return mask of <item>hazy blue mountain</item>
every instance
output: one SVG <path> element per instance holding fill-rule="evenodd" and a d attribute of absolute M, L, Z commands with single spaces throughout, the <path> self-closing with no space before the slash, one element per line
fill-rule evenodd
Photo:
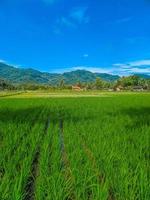
<path fill-rule="evenodd" d="M 150 75 L 146 74 L 134 74 L 135 76 L 139 76 L 141 78 L 146 79 L 150 79 Z"/>
<path fill-rule="evenodd" d="M 13 84 L 28 83 L 47 84 L 49 84 L 54 85 L 59 84 L 60 80 L 64 79 L 65 83 L 68 84 L 74 84 L 80 81 L 80 82 L 84 82 L 84 83 L 93 81 L 98 77 L 104 80 L 109 81 L 114 81 L 119 79 L 119 76 L 115 75 L 108 74 L 104 73 L 93 73 L 89 71 L 83 70 L 79 70 L 68 72 L 62 74 L 54 73 L 50 73 L 40 72 L 40 71 L 29 68 L 29 69 L 18 68 L 8 65 L 4 63 L 0 63 L 0 78 L 5 79 L 13 83 Z"/>

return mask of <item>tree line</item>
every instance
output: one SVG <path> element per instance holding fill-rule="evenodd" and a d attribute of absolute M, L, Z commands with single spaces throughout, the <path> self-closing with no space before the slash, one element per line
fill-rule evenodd
<path fill-rule="evenodd" d="M 85 83 L 79 81 L 73 85 L 75 85 L 82 89 L 89 90 L 137 90 L 150 90 L 150 79 L 145 79 L 135 75 L 133 76 L 128 76 L 122 77 L 116 81 L 112 82 L 105 81 L 99 78 L 95 78 L 97 79 L 93 82 L 89 82 Z M 42 85 L 34 83 L 25 83 L 17 85 L 14 85 L 7 81 L 2 79 L 0 79 L 0 90 L 55 90 L 72 89 L 72 85 L 73 84 L 66 84 L 64 79 L 60 80 L 60 82 L 56 85 Z"/>

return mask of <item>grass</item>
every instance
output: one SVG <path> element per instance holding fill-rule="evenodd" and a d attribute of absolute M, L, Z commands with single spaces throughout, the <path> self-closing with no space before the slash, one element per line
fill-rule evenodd
<path fill-rule="evenodd" d="M 64 90 L 60 90 L 56 89 L 58 90 L 45 90 L 27 91 L 12 91 L 14 92 L 2 91 L 0 93 L 0 98 L 50 98 L 55 97 L 53 98 L 59 97 L 57 98 L 64 97 L 74 97 L 72 98 L 79 97 L 106 97 L 122 95 L 132 95 L 134 94 L 139 95 L 143 94 L 144 95 L 149 95 L 149 93 L 148 91 L 138 92 L 122 91 L 120 92 L 106 91 L 94 90 L 80 91 Z"/>
<path fill-rule="evenodd" d="M 111 95 L 106 94 L 102 97 L 85 97 L 71 98 L 67 96 L 56 98 L 24 98 L 21 93 L 17 98 L 14 96 L 0 98 L 0 200 L 21 200 L 32 199 L 41 200 L 45 199 L 50 200 L 89 200 L 111 200 L 115 199 L 122 200 L 146 200 L 150 199 L 150 179 L 149 175 L 150 169 L 150 143 L 150 94 L 142 93 L 119 93 L 115 94 L 111 93 Z"/>

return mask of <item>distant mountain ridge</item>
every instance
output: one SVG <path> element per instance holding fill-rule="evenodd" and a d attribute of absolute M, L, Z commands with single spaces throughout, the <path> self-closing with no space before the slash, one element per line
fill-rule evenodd
<path fill-rule="evenodd" d="M 150 75 L 146 74 L 141 74 L 137 73 L 139 74 L 134 74 L 135 76 L 139 76 L 141 78 L 146 79 L 150 79 Z"/>
<path fill-rule="evenodd" d="M 106 81 L 114 81 L 119 79 L 120 77 L 117 75 L 113 75 L 105 73 L 93 73 L 89 71 L 83 70 L 79 70 L 68 72 L 62 73 L 64 74 L 55 73 L 51 73 L 41 72 L 37 70 L 35 70 L 31 68 L 26 69 L 13 67 L 13 66 L 3 63 L 0 62 L 0 78 L 5 79 L 9 81 L 14 84 L 27 83 L 45 84 L 49 84 L 54 85 L 59 84 L 59 83 L 62 79 L 64 80 L 66 84 L 74 84 L 80 81 L 81 82 L 85 83 L 89 82 L 93 82 L 98 77 Z"/>
<path fill-rule="evenodd" d="M 112 82 L 118 80 L 120 77 L 117 75 L 113 75 L 105 73 L 93 73 L 89 71 L 83 70 L 79 70 L 68 72 L 62 73 L 64 74 L 55 73 L 51 73 L 41 72 L 37 70 L 30 68 L 26 69 L 22 68 L 17 68 L 13 66 L 0 62 L 0 79 L 5 79 L 9 81 L 14 84 L 20 84 L 27 83 L 36 84 L 55 85 L 59 84 L 62 79 L 65 81 L 65 84 L 75 84 L 78 82 L 86 83 L 89 82 L 93 82 L 98 77 L 106 81 Z M 143 78 L 149 79 L 150 77 L 149 75 L 141 74 L 135 74 Z"/>

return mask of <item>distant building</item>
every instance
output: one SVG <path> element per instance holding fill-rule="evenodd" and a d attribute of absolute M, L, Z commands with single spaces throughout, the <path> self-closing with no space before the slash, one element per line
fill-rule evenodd
<path fill-rule="evenodd" d="M 116 91 L 120 91 L 124 89 L 122 86 L 118 86 L 113 89 Z"/>
<path fill-rule="evenodd" d="M 143 91 L 144 90 L 142 86 L 134 86 L 132 89 L 132 91 Z"/>
<path fill-rule="evenodd" d="M 82 91 L 81 87 L 77 86 L 72 86 L 72 90 L 77 91 Z"/>
<path fill-rule="evenodd" d="M 108 89 L 109 92 L 110 90 L 110 92 L 114 90 L 112 89 Z"/>

